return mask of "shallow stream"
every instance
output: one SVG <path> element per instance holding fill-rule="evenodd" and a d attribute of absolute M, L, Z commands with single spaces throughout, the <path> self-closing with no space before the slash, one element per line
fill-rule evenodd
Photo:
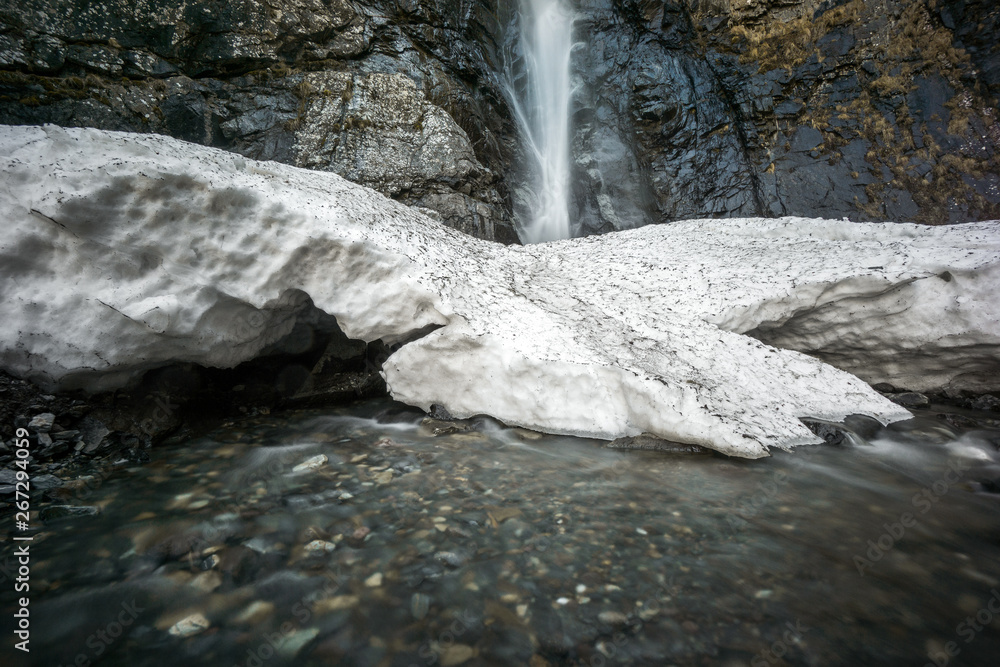
<path fill-rule="evenodd" d="M 421 424 L 422 414 L 382 399 L 335 410 L 287 413 L 230 424 L 205 437 L 158 446 L 144 465 L 122 464 L 36 505 L 44 521 L 32 544 L 32 662 L 36 665 L 446 665 L 923 665 L 933 658 L 955 665 L 995 665 L 1000 645 L 1000 600 L 1000 427 L 983 412 L 960 428 L 922 410 L 920 417 L 838 445 L 806 447 L 753 462 L 703 454 L 609 450 L 599 441 L 542 435 L 479 419 L 472 430 L 452 432 L 449 423 Z M 24 664 L 7 639 L 0 648 L 1 664 Z M 6 584 L 0 599 L 7 629 L 15 598 Z M 0 561 L 10 562 L 14 546 L 7 540 Z"/>

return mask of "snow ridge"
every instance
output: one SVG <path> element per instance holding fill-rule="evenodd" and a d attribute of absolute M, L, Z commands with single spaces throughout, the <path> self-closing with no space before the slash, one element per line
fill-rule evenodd
<path fill-rule="evenodd" d="M 251 358 L 290 331 L 308 296 L 353 338 L 405 343 L 383 366 L 392 396 L 422 408 L 441 403 L 456 417 L 484 414 L 537 430 L 612 439 L 646 432 L 744 457 L 766 456 L 768 448 L 817 443 L 799 417 L 839 420 L 850 414 L 866 414 L 885 423 L 910 416 L 856 377 L 806 354 L 769 345 L 806 350 L 873 382 L 999 389 L 1000 224 L 992 222 L 940 227 L 788 218 L 690 221 L 527 247 L 507 247 L 466 236 L 336 175 L 254 160 L 168 138 L 84 129 L 0 126 L 0 210 L 9 224 L 0 245 L 4 317 L 0 325 L 0 367 L 46 386 L 96 391 L 121 386 L 149 369 L 180 360 L 227 368 Z"/>

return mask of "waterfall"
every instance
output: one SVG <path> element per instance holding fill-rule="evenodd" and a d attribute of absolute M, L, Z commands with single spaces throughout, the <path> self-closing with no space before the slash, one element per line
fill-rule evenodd
<path fill-rule="evenodd" d="M 566 0 L 520 0 L 521 10 L 520 50 L 523 56 L 524 70 L 520 77 L 515 77 L 508 60 L 506 90 L 522 134 L 527 155 L 530 190 L 528 201 L 523 203 L 519 234 L 523 243 L 534 243 L 569 238 L 574 235 L 569 216 L 570 182 L 570 107 L 572 92 L 570 73 L 570 56 L 573 45 L 573 26 L 575 17 Z"/>

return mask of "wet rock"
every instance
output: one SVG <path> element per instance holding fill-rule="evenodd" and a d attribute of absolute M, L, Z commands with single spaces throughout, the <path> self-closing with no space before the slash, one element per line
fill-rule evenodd
<path fill-rule="evenodd" d="M 275 609 L 275 605 L 269 601 L 259 600 L 255 600 L 241 611 L 233 618 L 234 622 L 238 623 L 242 625 L 257 626 L 273 616 Z"/>
<path fill-rule="evenodd" d="M 620 612 L 611 610 L 600 611 L 598 615 L 598 619 L 600 622 L 613 627 L 620 627 L 626 625 L 629 619 L 626 615 Z"/>
<path fill-rule="evenodd" d="M 454 644 L 446 648 L 441 652 L 440 661 L 442 667 L 455 667 L 463 664 L 475 657 L 476 653 L 475 649 L 470 646 L 462 644 Z"/>
<path fill-rule="evenodd" d="M 350 609 L 358 605 L 359 601 L 359 597 L 352 595 L 339 595 L 328 598 L 320 599 L 315 603 L 314 608 L 319 614 L 328 613 Z"/>
<path fill-rule="evenodd" d="M 450 551 L 439 551 L 434 554 L 434 559 L 450 568 L 458 568 L 465 564 L 468 559 L 467 555 L 458 552 Z"/>
<path fill-rule="evenodd" d="M 983 491 L 994 494 L 1000 494 L 1000 478 L 996 478 L 992 479 L 983 479 L 979 481 Z"/>
<path fill-rule="evenodd" d="M 890 396 L 891 400 L 904 407 L 911 408 L 919 408 L 928 406 L 931 403 L 926 395 L 916 392 L 904 392 Z"/>
<path fill-rule="evenodd" d="M 43 474 L 31 478 L 31 485 L 33 489 L 40 490 L 46 490 L 60 487 L 65 483 L 62 479 L 50 474 Z"/>
<path fill-rule="evenodd" d="M 427 615 L 431 600 L 429 596 L 419 593 L 415 593 L 411 596 L 410 605 L 411 614 L 415 620 L 423 620 Z"/>
<path fill-rule="evenodd" d="M 298 474 L 318 470 L 327 464 L 329 459 L 326 455 L 320 454 L 309 458 L 293 467 L 291 472 L 294 474 Z"/>
<path fill-rule="evenodd" d="M 468 422 L 458 421 L 443 421 L 432 418 L 425 418 L 420 424 L 428 429 L 434 436 L 438 436 L 464 432 L 471 430 L 471 426 Z"/>
<path fill-rule="evenodd" d="M 198 573 L 188 584 L 188 585 L 205 593 L 209 593 L 219 588 L 223 584 L 223 579 L 220 573 L 212 571 Z"/>
<path fill-rule="evenodd" d="M 210 624 L 203 614 L 199 613 L 195 613 L 182 619 L 170 627 L 168 631 L 170 635 L 181 637 L 187 637 L 199 634 L 209 628 Z"/>
<path fill-rule="evenodd" d="M 877 420 L 866 415 L 849 415 L 844 419 L 844 423 L 847 428 L 863 440 L 867 441 L 877 436 L 885 427 Z"/>
<path fill-rule="evenodd" d="M 28 428 L 39 433 L 43 433 L 47 434 L 53 426 L 55 419 L 55 415 L 51 413 L 42 413 L 33 417 L 28 424 Z"/>
<path fill-rule="evenodd" d="M 287 635 L 278 647 L 279 654 L 286 658 L 292 658 L 300 653 L 305 646 L 319 635 L 319 631 L 317 628 L 305 628 L 307 629 L 297 630 Z"/>
<path fill-rule="evenodd" d="M 997 397 L 990 394 L 983 394 L 970 402 L 970 407 L 975 410 L 1000 412 L 1000 398 Z"/>
<path fill-rule="evenodd" d="M 965 428 L 975 428 L 979 426 L 979 424 L 976 420 L 963 415 L 948 413 L 936 414 L 936 418 L 954 427 L 962 429 Z"/>
<path fill-rule="evenodd" d="M 303 547 L 304 552 L 309 555 L 321 555 L 331 553 L 336 549 L 336 544 L 322 540 L 313 540 Z"/>
<path fill-rule="evenodd" d="M 650 434 L 642 434 L 638 436 L 618 438 L 609 442 L 605 446 L 612 449 L 639 450 L 651 450 L 677 454 L 707 454 L 711 451 L 698 445 L 679 443 L 663 439 Z"/>
<path fill-rule="evenodd" d="M 847 436 L 848 431 L 840 426 L 831 423 L 808 419 L 800 419 L 813 433 L 822 438 L 829 445 L 847 445 L 852 444 Z"/>
<path fill-rule="evenodd" d="M 95 506 L 52 505 L 43 508 L 40 512 L 40 517 L 43 522 L 49 522 L 61 519 L 78 517 L 95 516 L 100 513 L 100 508 Z"/>

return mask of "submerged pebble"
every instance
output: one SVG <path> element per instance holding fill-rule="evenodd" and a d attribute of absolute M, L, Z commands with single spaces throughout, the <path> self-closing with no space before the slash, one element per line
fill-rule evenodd
<path fill-rule="evenodd" d="M 169 628 L 169 635 L 181 637 L 188 637 L 203 632 L 210 627 L 210 623 L 202 613 L 196 613 L 182 619 Z"/>

